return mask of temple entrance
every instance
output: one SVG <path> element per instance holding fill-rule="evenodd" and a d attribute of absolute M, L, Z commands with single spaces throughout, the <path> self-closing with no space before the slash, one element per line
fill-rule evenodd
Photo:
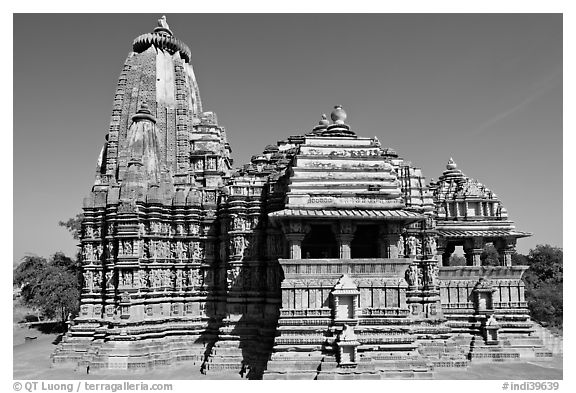
<path fill-rule="evenodd" d="M 379 229 L 377 225 L 359 225 L 357 228 L 351 244 L 351 258 L 355 259 L 360 258 L 378 258 L 378 235 Z"/>
<path fill-rule="evenodd" d="M 339 258 L 338 244 L 331 228 L 329 225 L 312 225 L 309 233 L 307 234 L 302 243 L 302 259 L 308 259 L 335 258 Z"/>

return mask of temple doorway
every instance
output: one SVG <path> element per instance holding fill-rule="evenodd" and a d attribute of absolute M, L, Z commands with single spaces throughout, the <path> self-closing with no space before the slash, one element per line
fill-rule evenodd
<path fill-rule="evenodd" d="M 330 225 L 312 225 L 310 230 L 302 242 L 302 258 L 307 259 L 338 258 L 339 254 L 337 241 Z"/>
<path fill-rule="evenodd" d="M 356 230 L 354 237 L 351 244 L 351 258 L 355 259 L 360 258 L 378 258 L 378 235 L 379 229 L 377 225 L 359 225 Z"/>

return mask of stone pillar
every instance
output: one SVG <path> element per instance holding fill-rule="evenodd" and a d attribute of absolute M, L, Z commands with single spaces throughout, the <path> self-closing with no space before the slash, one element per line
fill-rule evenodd
<path fill-rule="evenodd" d="M 286 237 L 288 241 L 289 247 L 289 259 L 302 259 L 301 250 L 301 245 L 305 235 L 298 233 L 294 233 L 290 234 L 287 234 Z"/>
<path fill-rule="evenodd" d="M 356 229 L 355 225 L 351 221 L 347 220 L 344 220 L 339 223 L 338 229 L 334 228 L 333 229 L 339 232 L 336 237 L 339 244 L 339 259 L 351 259 L 351 243 L 354 237 L 354 233 Z"/>
<path fill-rule="evenodd" d="M 387 258 L 400 258 L 398 246 L 398 243 L 400 238 L 400 234 L 387 234 L 384 242 L 386 246 L 386 254 L 385 254 Z"/>
<path fill-rule="evenodd" d="M 282 228 L 285 233 L 286 238 L 288 242 L 288 246 L 289 256 L 290 259 L 302 259 L 302 242 L 306 234 L 306 230 L 304 224 L 299 220 L 291 220 L 287 222 L 282 222 Z"/>
<path fill-rule="evenodd" d="M 401 227 L 397 224 L 389 224 L 385 227 L 380 226 L 380 258 L 400 258 L 399 246 L 400 238 L 401 234 L 400 233 Z"/>
<path fill-rule="evenodd" d="M 442 262 L 442 266 L 449 266 L 449 260 L 453 250 L 449 252 L 448 248 L 448 244 L 445 238 L 440 237 L 438 238 L 437 247 L 437 260 Z"/>
<path fill-rule="evenodd" d="M 481 260 L 480 258 L 483 251 L 484 242 L 482 237 L 475 237 L 474 238 L 466 240 L 464 248 L 466 258 L 468 266 L 481 266 Z"/>
<path fill-rule="evenodd" d="M 498 244 L 497 249 L 499 253 L 500 265 L 503 266 L 512 266 L 512 254 L 514 254 L 517 240 L 516 238 L 506 238 L 501 240 Z"/>
<path fill-rule="evenodd" d="M 354 235 L 350 234 L 340 234 L 336 237 L 339 242 L 339 258 L 342 259 L 351 259 L 351 243 L 353 239 Z"/>

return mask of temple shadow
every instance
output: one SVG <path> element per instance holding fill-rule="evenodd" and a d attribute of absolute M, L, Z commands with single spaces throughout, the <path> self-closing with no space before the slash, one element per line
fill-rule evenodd
<path fill-rule="evenodd" d="M 195 342 L 204 344 L 204 350 L 202 356 L 202 362 L 200 366 L 200 372 L 205 375 L 208 371 L 208 363 L 213 349 L 219 337 L 219 333 L 220 329 L 223 324 L 223 316 L 217 313 L 217 300 L 213 295 L 209 294 L 206 303 L 206 316 L 208 317 L 207 326 L 203 331 L 199 339 Z"/>
<path fill-rule="evenodd" d="M 254 267 L 250 267 L 244 262 L 238 276 L 230 291 L 242 294 L 243 305 L 240 317 L 235 323 L 230 335 L 238 337 L 242 359 L 239 373 L 241 377 L 251 380 L 258 380 L 262 379 L 273 350 L 279 316 L 280 304 L 272 305 L 264 301 L 271 292 L 267 286 L 268 282 L 265 269 L 260 269 L 260 274 L 253 271 Z M 280 286 L 278 281 L 277 293 L 280 294 Z M 253 277 L 257 277 L 254 283 Z"/>

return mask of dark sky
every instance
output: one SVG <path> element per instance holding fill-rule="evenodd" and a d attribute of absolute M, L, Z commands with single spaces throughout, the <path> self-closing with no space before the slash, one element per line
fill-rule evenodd
<path fill-rule="evenodd" d="M 562 14 L 167 14 L 168 22 L 175 35 L 189 45 L 205 110 L 216 111 L 220 125 L 226 127 L 237 166 L 268 145 L 291 134 L 307 132 L 335 105 L 343 105 L 348 114 L 348 124 L 361 136 L 377 136 L 384 146 L 393 147 L 399 154 L 424 170 L 425 177 L 437 179 L 452 156 L 464 173 L 484 183 L 499 195 L 518 229 L 535 233 L 533 237 L 519 240 L 518 248 L 522 253 L 542 242 L 562 247 Z M 82 199 L 91 189 L 96 161 L 108 127 L 116 82 L 134 37 L 153 29 L 160 14 L 18 14 L 14 16 L 14 261 L 29 253 L 47 256 L 60 250 L 73 255 L 75 244 L 67 232 L 56 224 L 81 211 Z"/>

